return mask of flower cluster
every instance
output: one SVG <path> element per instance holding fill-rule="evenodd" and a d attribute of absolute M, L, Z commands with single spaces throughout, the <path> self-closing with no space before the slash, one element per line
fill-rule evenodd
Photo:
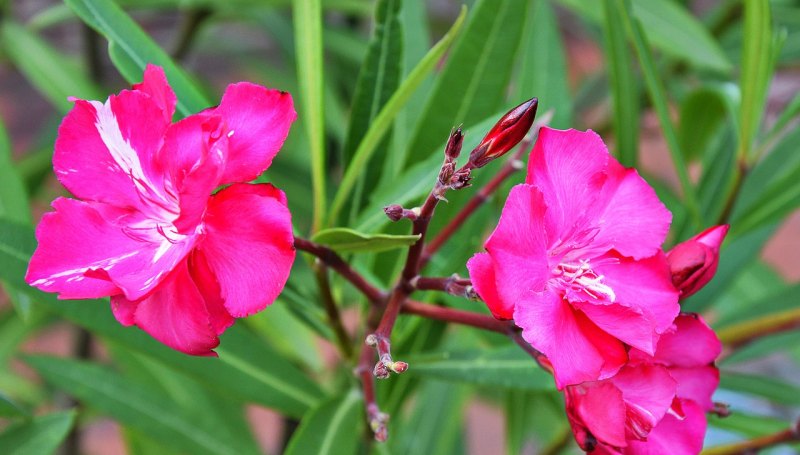
<path fill-rule="evenodd" d="M 74 100 L 75 104 L 59 128 L 53 160 L 55 172 L 60 182 L 78 199 L 58 198 L 52 204 L 55 211 L 45 214 L 36 232 L 39 245 L 30 262 L 26 282 L 67 300 L 110 296 L 114 315 L 123 325 L 136 325 L 169 347 L 193 355 L 212 355 L 220 334 L 238 318 L 260 311 L 276 298 L 286 282 L 295 256 L 291 219 L 283 192 L 269 184 L 245 184 L 268 168 L 287 136 L 296 115 L 290 94 L 245 82 L 228 86 L 219 105 L 173 123 L 176 99 L 161 67 L 147 66 L 142 83 L 109 98 L 106 102 Z M 220 185 L 229 185 L 215 193 Z"/>
<path fill-rule="evenodd" d="M 467 264 L 474 287 L 497 319 L 512 319 L 522 330 L 523 338 L 548 358 L 558 388 L 564 392 L 569 420 L 580 447 L 602 453 L 659 453 L 654 446 L 673 438 L 670 453 L 697 453 L 702 446 L 705 423 L 704 412 L 711 408 L 710 397 L 719 380 L 713 362 L 721 349 L 717 338 L 699 317 L 680 314 L 679 298 L 693 293 L 710 280 L 716 268 L 717 255 L 727 227 L 712 228 L 666 254 L 661 250 L 672 216 L 636 171 L 622 167 L 608 152 L 600 137 L 593 132 L 563 131 L 543 128 L 531 153 L 526 181 L 511 190 L 496 228 L 485 244 L 486 253 L 477 253 Z"/>

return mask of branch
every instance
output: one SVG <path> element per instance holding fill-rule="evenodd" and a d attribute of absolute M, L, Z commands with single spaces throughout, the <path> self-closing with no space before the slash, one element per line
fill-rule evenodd
<path fill-rule="evenodd" d="M 454 296 L 466 298 L 470 300 L 476 301 L 480 299 L 472 284 L 470 279 L 461 277 L 456 274 L 449 277 L 417 277 L 412 280 L 411 284 L 415 289 L 422 290 L 432 290 L 445 292 Z"/>
<path fill-rule="evenodd" d="M 380 290 L 372 285 L 348 264 L 334 251 L 324 246 L 300 237 L 295 237 L 294 242 L 294 246 L 298 249 L 311 254 L 315 256 L 329 267 L 337 272 L 357 289 L 363 293 L 372 303 L 380 303 L 385 297 L 385 292 Z"/>
<path fill-rule="evenodd" d="M 351 341 L 343 325 L 339 311 L 332 293 L 329 280 L 327 268 L 318 258 L 313 267 L 319 289 L 328 320 L 334 331 L 340 352 L 347 358 L 351 358 L 353 351 Z"/>
<path fill-rule="evenodd" d="M 402 312 L 408 314 L 412 314 L 436 320 L 470 326 L 503 334 L 507 334 L 516 330 L 514 325 L 511 321 L 506 322 L 498 320 L 491 316 L 473 312 L 465 311 L 447 307 L 438 306 L 410 300 L 409 300 L 402 306 Z"/>
<path fill-rule="evenodd" d="M 792 309 L 763 316 L 754 320 L 746 321 L 726 327 L 718 331 L 718 337 L 728 350 L 735 350 L 753 342 L 760 338 L 790 330 L 800 327 L 800 308 Z"/>
<path fill-rule="evenodd" d="M 742 455 L 756 453 L 762 450 L 776 445 L 800 441 L 800 420 L 794 423 L 793 427 L 776 433 L 771 435 L 764 436 L 741 442 L 732 444 L 713 447 L 703 451 L 701 455 Z"/>

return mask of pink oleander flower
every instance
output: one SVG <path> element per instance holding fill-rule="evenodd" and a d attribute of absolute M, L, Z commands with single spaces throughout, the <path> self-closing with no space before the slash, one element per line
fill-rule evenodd
<path fill-rule="evenodd" d="M 718 264 L 720 247 L 729 229 L 729 225 L 718 225 L 710 228 L 684 242 L 677 245 L 666 254 L 672 276 L 673 285 L 681 294 L 681 298 L 685 298 L 697 292 L 711 280 L 716 272 Z"/>
<path fill-rule="evenodd" d="M 113 313 L 122 325 L 136 325 L 171 348 L 193 355 L 213 355 L 221 333 L 237 319 L 262 310 L 276 298 L 286 282 L 295 255 L 290 213 L 283 192 L 269 184 L 245 184 L 266 170 L 286 138 L 296 116 L 290 94 L 243 82 L 228 86 L 219 105 L 172 124 L 177 99 L 160 67 L 147 65 L 142 83 L 111 97 L 106 102 L 77 100 L 59 128 L 53 161 L 57 179 L 78 199 L 58 198 L 51 204 L 56 211 L 45 214 L 35 232 L 39 244 L 30 262 L 26 282 L 46 292 L 57 292 L 62 299 L 80 299 L 110 296 Z M 226 188 L 214 193 L 216 187 L 229 184 Z"/>
<path fill-rule="evenodd" d="M 558 387 L 612 377 L 626 363 L 628 345 L 652 354 L 660 335 L 670 328 L 679 310 L 677 293 L 672 284 L 668 264 L 660 248 L 670 225 L 671 215 L 659 200 L 651 187 L 632 169 L 625 169 L 610 155 L 599 136 L 593 132 L 567 131 L 542 128 L 529 160 L 526 183 L 512 188 L 504 207 L 497 227 L 485 244 L 487 253 L 477 253 L 467 264 L 473 285 L 496 318 L 513 320 L 523 331 L 523 337 L 551 361 Z"/>
<path fill-rule="evenodd" d="M 577 442 L 585 450 L 595 454 L 652 455 L 658 454 L 693 455 L 701 451 L 707 423 L 705 413 L 713 408 L 711 397 L 719 382 L 719 372 L 713 363 L 721 350 L 721 344 L 713 332 L 699 316 L 686 314 L 677 317 L 673 331 L 662 335 L 654 356 L 632 349 L 631 360 L 618 374 L 609 379 L 568 386 L 565 390 L 567 414 Z"/>

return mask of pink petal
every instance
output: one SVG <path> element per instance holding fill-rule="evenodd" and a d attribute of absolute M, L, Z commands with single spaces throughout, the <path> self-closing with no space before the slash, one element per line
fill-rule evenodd
<path fill-rule="evenodd" d="M 106 104 L 77 100 L 73 108 L 63 121 L 59 129 L 53 160 L 56 175 L 61 183 L 76 196 L 84 200 L 104 202 L 120 207 L 142 207 L 144 196 L 164 201 L 162 178 L 152 166 L 153 158 L 160 148 L 163 135 L 168 125 L 164 120 L 160 110 L 150 97 L 140 92 L 124 91 L 118 96 L 112 96 Z"/>
<path fill-rule="evenodd" d="M 561 389 L 568 385 L 608 378 L 618 371 L 627 359 L 627 354 L 622 343 L 612 336 L 602 331 L 581 312 L 575 309 L 553 291 L 530 295 L 524 299 L 516 302 L 514 313 L 514 319 L 517 326 L 521 327 L 523 338 L 548 358 L 552 364 L 557 387 Z"/>
<path fill-rule="evenodd" d="M 643 439 L 663 417 L 668 410 L 675 396 L 677 387 L 676 382 L 665 367 L 656 365 L 639 365 L 625 367 L 616 375 L 608 380 L 621 390 L 627 409 L 627 415 L 626 424 L 630 439 Z"/>
<path fill-rule="evenodd" d="M 663 253 L 659 253 L 655 256 L 637 261 L 613 255 L 607 255 L 599 260 L 616 259 L 616 262 L 605 261 L 595 268 L 596 272 L 604 276 L 604 281 L 615 293 L 615 304 L 606 306 L 589 303 L 579 304 L 580 308 L 602 329 L 626 342 L 627 344 L 652 354 L 660 335 L 672 327 L 672 322 L 679 312 L 678 292 L 673 288 L 668 266 Z"/>
<path fill-rule="evenodd" d="M 221 289 L 219 284 L 202 253 L 196 251 L 189 256 L 189 268 L 193 279 L 198 289 L 204 297 L 211 324 L 217 334 L 221 334 L 234 323 L 234 318 L 230 315 L 225 307 L 221 293 Z"/>
<path fill-rule="evenodd" d="M 498 225 L 485 245 L 494 263 L 497 286 L 500 298 L 511 305 L 523 298 L 529 297 L 535 292 L 543 291 L 550 273 L 546 248 L 546 232 L 542 223 L 546 209 L 544 205 L 541 192 L 533 186 L 521 184 L 512 188 L 504 206 Z"/>
<path fill-rule="evenodd" d="M 681 405 L 686 415 L 682 420 L 668 413 L 651 432 L 646 441 L 632 440 L 625 451 L 626 455 L 660 455 L 664 454 L 677 455 L 695 455 L 701 452 L 707 424 L 703 410 L 693 402 L 682 400 Z"/>
<path fill-rule="evenodd" d="M 626 446 L 625 433 L 626 410 L 623 400 L 623 393 L 609 381 L 601 381 L 572 386 L 566 389 L 566 396 L 567 414 L 577 440 L 582 436 L 581 431 L 583 427 L 602 444 L 607 444 L 617 447 L 622 447 Z"/>
<path fill-rule="evenodd" d="M 224 169 L 227 156 L 228 139 L 223 130 L 220 117 L 213 115 L 192 115 L 174 124 L 167 130 L 164 145 L 158 156 L 159 164 L 164 170 L 170 190 L 179 201 L 180 215 L 173 223 L 181 233 L 193 232 L 200 222 L 211 194 L 219 184 Z"/>
<path fill-rule="evenodd" d="M 134 317 L 136 325 L 159 341 L 172 348 L 191 355 L 215 355 L 212 350 L 219 344 L 217 333 L 211 326 L 204 299 L 191 277 L 189 273 L 186 261 L 182 261 L 168 277 L 152 294 L 137 302 Z M 121 296 L 114 296 L 111 304 L 118 307 L 130 306 L 131 302 Z"/>
<path fill-rule="evenodd" d="M 691 367 L 704 366 L 710 364 L 717 358 L 721 351 L 721 343 L 713 331 L 699 315 L 685 314 L 675 318 L 676 331 L 664 334 L 660 340 L 655 355 L 655 361 L 671 366 L 684 367 Z"/>
<path fill-rule="evenodd" d="M 677 394 L 679 398 L 691 400 L 700 406 L 705 410 L 711 410 L 714 406 L 712 399 L 713 394 L 719 383 L 719 371 L 716 367 L 710 366 L 697 366 L 695 367 L 673 367 L 669 368 L 669 372 L 676 381 L 678 385 Z"/>
<path fill-rule="evenodd" d="M 472 284 L 478 294 L 486 304 L 496 319 L 509 320 L 513 318 L 513 313 L 514 307 L 513 300 L 507 303 L 501 299 L 498 293 L 495 277 L 494 266 L 491 256 L 486 253 L 477 253 L 467 262 L 467 266 L 470 276 Z"/>
<path fill-rule="evenodd" d="M 672 215 L 658 198 L 655 192 L 634 169 L 626 169 L 610 157 L 608 168 L 608 178 L 598 199 L 598 207 L 604 203 L 604 209 L 599 213 L 596 221 L 600 229 L 593 242 L 607 245 L 623 255 L 639 259 L 650 256 L 659 251 L 669 229 Z"/>
<path fill-rule="evenodd" d="M 594 215 L 593 206 L 605 179 L 604 172 L 610 156 L 601 138 L 594 131 L 560 130 L 543 127 L 539 132 L 539 136 L 530 156 L 526 183 L 534 185 L 541 189 L 548 209 L 547 216 L 547 226 L 553 239 L 565 239 L 580 229 L 588 227 Z"/>
<path fill-rule="evenodd" d="M 251 83 L 242 82 L 229 85 L 222 98 L 220 105 L 213 112 L 223 117 L 230 132 L 228 162 L 221 183 L 247 182 L 254 179 L 270 166 L 272 160 L 283 144 L 296 117 L 290 93 L 265 88 Z"/>
<path fill-rule="evenodd" d="M 696 236 L 692 239 L 701 243 L 711 248 L 715 252 L 719 252 L 722 243 L 730 227 L 731 226 L 727 225 L 719 225 L 709 228 Z"/>
<path fill-rule="evenodd" d="M 37 228 L 37 238 L 39 245 L 31 260 L 26 278 L 28 283 L 44 291 L 60 293 L 59 297 L 67 299 L 92 298 L 117 294 L 121 291 L 131 300 L 136 300 L 153 290 L 174 266 L 184 258 L 195 242 L 193 235 L 176 240 L 168 240 L 158 231 L 157 227 L 139 213 L 102 204 L 59 198 L 52 203 L 56 211 L 45 215 Z"/>
<path fill-rule="evenodd" d="M 165 74 L 162 68 L 148 63 L 144 72 L 142 83 L 132 85 L 135 90 L 140 91 L 150 96 L 158 107 L 162 110 L 163 115 L 166 122 L 170 123 L 174 114 L 177 100 L 173 91 L 169 85 Z"/>
<path fill-rule="evenodd" d="M 247 184 L 234 184 L 215 194 L 210 200 L 205 219 L 206 237 L 198 248 L 219 283 L 227 311 L 234 317 L 243 317 L 261 310 L 274 301 L 283 288 L 295 256 L 291 219 L 283 192 L 268 184 L 251 185 Z"/>

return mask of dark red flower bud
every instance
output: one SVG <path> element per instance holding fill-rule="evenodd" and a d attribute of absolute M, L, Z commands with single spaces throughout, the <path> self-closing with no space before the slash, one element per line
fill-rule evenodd
<path fill-rule="evenodd" d="M 695 293 L 711 280 L 716 272 L 718 264 L 720 247 L 729 229 L 729 225 L 721 225 L 710 228 L 688 240 L 677 245 L 667 253 L 667 260 L 669 264 L 673 285 L 681 292 L 681 300 Z"/>
<path fill-rule="evenodd" d="M 446 158 L 450 160 L 454 160 L 458 157 L 460 153 L 462 148 L 464 135 L 463 136 L 462 128 L 458 127 L 453 131 L 451 133 L 446 146 L 445 151 Z"/>
<path fill-rule="evenodd" d="M 404 218 L 407 218 L 413 221 L 417 219 L 419 215 L 419 208 L 410 209 L 404 209 L 401 205 L 393 204 L 388 206 L 384 207 L 384 211 L 389 219 L 395 222 L 400 220 Z"/>
<path fill-rule="evenodd" d="M 538 98 L 533 98 L 508 111 L 486 135 L 481 142 L 470 154 L 469 161 L 473 168 L 480 168 L 509 151 L 525 137 L 533 123 L 538 105 Z"/>

